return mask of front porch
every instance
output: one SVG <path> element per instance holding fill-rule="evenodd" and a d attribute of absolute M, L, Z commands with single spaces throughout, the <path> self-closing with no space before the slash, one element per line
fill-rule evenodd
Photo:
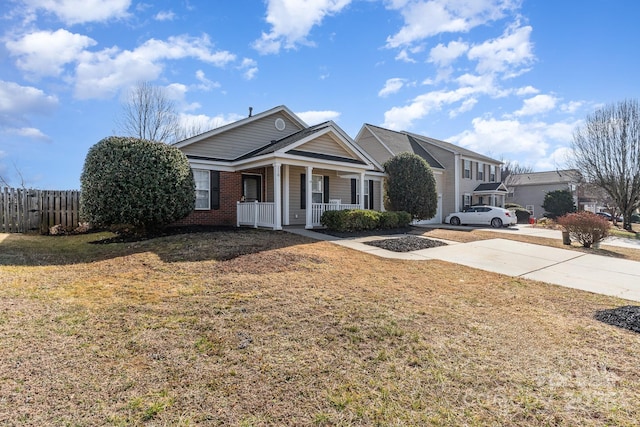
<path fill-rule="evenodd" d="M 237 202 L 237 226 L 250 226 L 255 228 L 262 227 L 277 229 L 282 229 L 282 224 L 277 224 L 276 211 L 275 203 L 271 202 L 255 202 Z M 321 221 L 322 214 L 326 211 L 344 210 L 351 209 L 359 209 L 362 207 L 358 204 L 326 203 L 312 203 L 311 208 L 311 227 L 304 228 L 314 228 L 322 226 Z"/>
<path fill-rule="evenodd" d="M 261 168 L 240 172 L 243 176 L 242 197 L 236 203 L 236 226 L 264 227 L 279 230 L 288 225 L 298 225 L 310 229 L 322 226 L 320 221 L 323 213 L 329 210 L 362 209 L 372 209 L 383 210 L 383 173 L 359 170 L 352 167 L 333 168 L 328 165 L 304 165 L 275 163 Z"/>

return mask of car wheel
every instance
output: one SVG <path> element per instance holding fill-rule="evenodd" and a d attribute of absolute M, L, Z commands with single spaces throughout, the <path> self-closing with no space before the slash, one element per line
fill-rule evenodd
<path fill-rule="evenodd" d="M 503 224 L 502 220 L 499 218 L 493 218 L 491 221 L 491 226 L 494 228 L 502 228 Z"/>
<path fill-rule="evenodd" d="M 450 220 L 450 224 L 456 226 L 461 224 L 459 223 L 461 223 L 459 218 L 454 216 Z"/>

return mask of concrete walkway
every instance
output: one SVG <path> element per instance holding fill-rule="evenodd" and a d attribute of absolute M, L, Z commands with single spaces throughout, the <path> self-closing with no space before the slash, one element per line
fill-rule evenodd
<path fill-rule="evenodd" d="M 467 243 L 446 242 L 450 245 L 404 253 L 393 252 L 365 244 L 366 241 L 404 237 L 399 235 L 393 236 L 377 236 L 349 239 L 342 239 L 303 229 L 288 229 L 287 231 L 307 236 L 319 240 L 325 240 L 342 246 L 372 254 L 384 258 L 410 260 L 441 260 L 514 277 L 521 277 L 567 287 L 636 301 L 640 301 L 640 262 L 632 261 L 539 245 L 498 238 Z M 553 232 L 553 238 L 561 239 L 561 232 L 529 227 L 523 227 L 522 234 L 538 233 L 542 237 L 551 237 Z M 513 229 L 501 231 L 513 233 L 518 231 Z"/>

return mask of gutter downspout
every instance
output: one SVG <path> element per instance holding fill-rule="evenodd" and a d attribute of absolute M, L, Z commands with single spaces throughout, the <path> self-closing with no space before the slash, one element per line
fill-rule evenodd
<path fill-rule="evenodd" d="M 460 167 L 461 155 L 457 152 L 454 157 L 454 196 L 455 200 L 454 207 L 454 212 L 459 212 L 460 202 Z"/>

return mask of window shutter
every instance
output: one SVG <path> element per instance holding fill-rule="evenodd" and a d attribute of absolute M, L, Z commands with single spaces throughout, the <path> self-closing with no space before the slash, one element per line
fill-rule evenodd
<path fill-rule="evenodd" d="M 211 209 L 215 210 L 220 209 L 220 171 L 210 171 L 210 203 Z"/>
<path fill-rule="evenodd" d="M 355 179 L 351 179 L 351 204 L 356 204 L 357 202 L 357 196 L 356 192 L 357 180 Z"/>
<path fill-rule="evenodd" d="M 323 179 L 323 192 L 324 190 L 323 197 L 323 202 L 325 203 L 329 203 L 329 176 L 324 176 Z"/>
<path fill-rule="evenodd" d="M 373 195 L 374 191 L 373 180 L 369 180 L 369 209 L 374 209 L 374 200 Z"/>
<path fill-rule="evenodd" d="M 300 209 L 306 209 L 306 173 L 305 175 L 304 173 L 300 175 L 300 186 L 301 184 L 300 193 L 301 197 L 300 202 Z"/>

